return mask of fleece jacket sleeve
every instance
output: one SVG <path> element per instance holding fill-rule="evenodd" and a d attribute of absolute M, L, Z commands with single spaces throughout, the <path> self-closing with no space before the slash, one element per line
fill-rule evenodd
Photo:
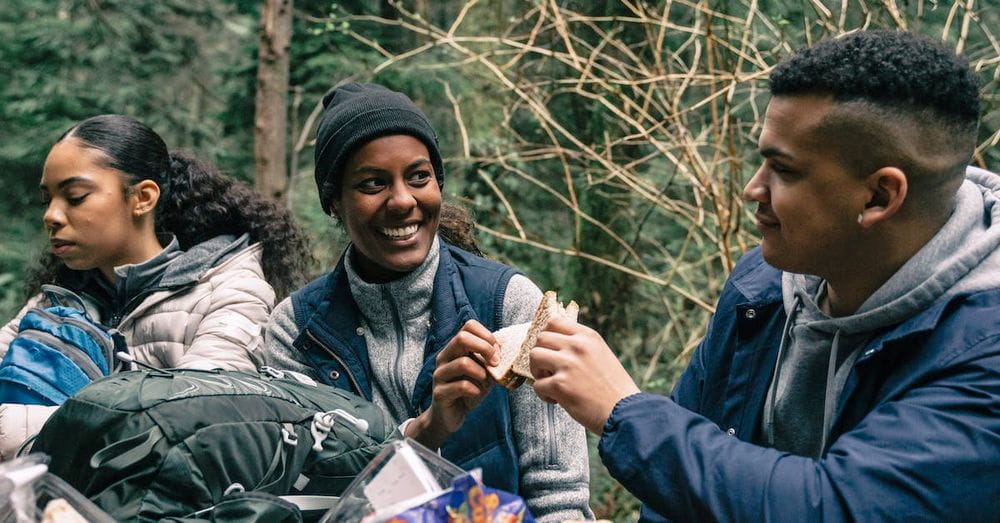
<path fill-rule="evenodd" d="M 543 523 L 570 520 L 594 519 L 589 505 L 589 473 L 587 443 L 584 428 L 573 420 L 561 407 L 543 402 L 530 386 L 524 385 L 510 393 L 512 423 L 521 474 L 520 490 L 536 520 Z M 503 327 L 531 321 L 542 297 L 542 291 L 526 277 L 517 275 L 510 279 L 504 299 Z"/>

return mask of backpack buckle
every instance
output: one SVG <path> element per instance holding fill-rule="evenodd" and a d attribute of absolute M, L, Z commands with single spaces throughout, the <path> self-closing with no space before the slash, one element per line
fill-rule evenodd
<path fill-rule="evenodd" d="M 313 449 L 318 452 L 322 450 L 322 443 L 328 436 L 332 428 L 335 421 L 340 418 L 342 423 L 345 423 L 363 433 L 367 433 L 369 426 L 368 421 L 356 417 L 341 409 L 335 409 L 331 411 L 315 413 L 310 428 L 314 440 Z"/>
<path fill-rule="evenodd" d="M 294 428 L 291 424 L 287 423 L 282 423 L 283 426 L 281 430 L 282 436 L 282 441 L 287 444 L 291 446 L 297 446 L 298 442 L 298 436 L 294 433 Z"/>
<path fill-rule="evenodd" d="M 358 418 L 341 409 L 336 409 L 323 414 L 333 417 L 339 417 L 358 430 L 364 433 L 367 433 L 369 426 L 368 422 L 366 420 Z"/>
<path fill-rule="evenodd" d="M 284 378 L 284 372 L 275 368 L 270 366 L 265 365 L 259 367 L 258 370 L 260 373 L 271 377 L 272 378 L 279 379 Z"/>

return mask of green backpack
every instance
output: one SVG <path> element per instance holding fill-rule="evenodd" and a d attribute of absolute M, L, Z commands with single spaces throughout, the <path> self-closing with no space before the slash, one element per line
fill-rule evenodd
<path fill-rule="evenodd" d="M 338 495 L 382 448 L 395 429 L 387 415 L 374 404 L 347 392 L 317 383 L 301 375 L 264 368 L 260 374 L 225 371 L 170 370 L 124 372 L 96 381 L 65 402 L 44 425 L 32 449 L 50 455 L 49 470 L 71 484 L 117 520 L 160 520 L 166 518 L 202 517 L 235 491 L 260 492 L 276 495 L 297 494 Z"/>

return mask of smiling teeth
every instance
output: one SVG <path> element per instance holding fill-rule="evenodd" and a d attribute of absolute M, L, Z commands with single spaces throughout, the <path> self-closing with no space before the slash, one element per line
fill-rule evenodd
<path fill-rule="evenodd" d="M 383 228 L 382 233 L 391 238 L 396 239 L 408 237 L 416 233 L 418 229 L 418 225 L 414 224 L 409 226 L 398 228 Z"/>

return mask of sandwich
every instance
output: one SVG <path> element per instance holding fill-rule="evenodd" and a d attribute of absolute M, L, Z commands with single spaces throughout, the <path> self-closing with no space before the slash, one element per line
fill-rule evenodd
<path fill-rule="evenodd" d="M 514 389 L 526 382 L 531 384 L 535 381 L 530 370 L 530 350 L 535 347 L 538 335 L 545 329 L 551 319 L 566 318 L 576 322 L 579 307 L 574 300 L 566 306 L 559 302 L 555 291 L 546 291 L 531 322 L 508 326 L 493 333 L 500 346 L 500 363 L 495 366 L 487 365 L 486 369 L 496 382 L 509 389 Z"/>

